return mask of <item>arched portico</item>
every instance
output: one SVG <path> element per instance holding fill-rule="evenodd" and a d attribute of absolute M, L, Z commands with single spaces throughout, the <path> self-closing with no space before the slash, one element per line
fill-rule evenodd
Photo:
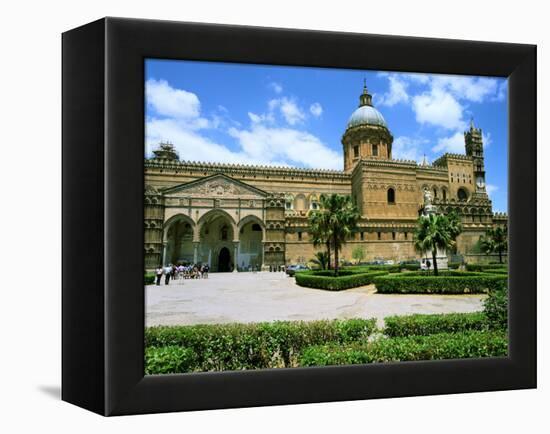
<path fill-rule="evenodd" d="M 234 220 L 229 213 L 220 209 L 214 209 L 205 214 L 199 219 L 198 224 L 197 258 L 195 263 L 209 264 L 213 272 L 222 271 L 236 271 L 236 260 L 238 253 L 238 228 Z"/>
<path fill-rule="evenodd" d="M 194 242 L 196 239 L 196 225 L 191 218 L 183 214 L 178 214 L 165 221 L 163 233 L 163 265 L 183 263 L 192 263 L 194 258 Z"/>
<path fill-rule="evenodd" d="M 249 270 L 261 270 L 264 262 L 263 245 L 266 238 L 265 235 L 266 228 L 264 223 L 259 217 L 252 215 L 242 218 L 238 225 L 239 233 L 238 237 L 239 239 L 237 256 L 238 260 L 237 264 L 240 270 L 244 271 Z"/>

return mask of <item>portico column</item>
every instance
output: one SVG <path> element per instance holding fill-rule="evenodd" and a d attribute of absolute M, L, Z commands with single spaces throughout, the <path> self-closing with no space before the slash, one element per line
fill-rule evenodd
<path fill-rule="evenodd" d="M 197 241 L 193 241 L 193 246 L 194 250 L 193 257 L 193 264 L 197 264 L 198 260 L 198 252 L 199 242 Z"/>
<path fill-rule="evenodd" d="M 234 258 L 233 260 L 234 264 L 234 268 L 233 272 L 237 272 L 238 264 L 238 255 L 239 241 L 235 241 L 233 242 L 234 246 Z"/>
<path fill-rule="evenodd" d="M 167 245 L 169 243 L 166 242 L 164 243 L 163 244 L 163 251 L 161 261 L 161 266 L 162 266 L 166 265 L 166 261 Z"/>

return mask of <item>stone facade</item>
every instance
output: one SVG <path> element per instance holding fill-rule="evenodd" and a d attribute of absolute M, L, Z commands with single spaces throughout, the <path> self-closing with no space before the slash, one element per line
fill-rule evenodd
<path fill-rule="evenodd" d="M 307 263 L 315 252 L 308 230 L 308 214 L 317 208 L 321 194 L 337 193 L 351 195 L 362 216 L 355 231 L 339 257 L 350 261 L 354 248 L 361 246 L 366 260 L 381 259 L 405 260 L 419 258 L 413 247 L 413 233 L 423 205 L 423 192 L 426 187 L 432 192 L 433 202 L 442 212 L 458 211 L 465 229 L 457 241 L 457 253 L 470 254 L 480 237 L 491 225 L 507 225 L 507 215 L 492 212 L 492 204 L 485 190 L 482 132 L 472 124 L 465 134 L 465 154 L 445 154 L 431 164 L 393 159 L 391 153 L 393 138 L 382 116 L 372 105 L 372 99 L 365 88 L 361 95 L 359 108 L 353 113 L 343 136 L 344 170 L 338 171 L 180 161 L 172 145 L 164 142 L 145 163 L 145 267 L 150 270 L 160 264 L 177 263 L 209 263 L 213 271 L 228 271 L 232 269 L 267 269 L 293 263 Z"/>

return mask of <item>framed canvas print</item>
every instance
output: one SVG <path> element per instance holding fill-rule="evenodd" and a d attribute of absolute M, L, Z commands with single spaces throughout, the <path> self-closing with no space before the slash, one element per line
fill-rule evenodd
<path fill-rule="evenodd" d="M 525 45 L 107 18 L 63 33 L 63 399 L 103 415 L 113 415 L 513 389 L 536 387 L 536 49 Z"/>

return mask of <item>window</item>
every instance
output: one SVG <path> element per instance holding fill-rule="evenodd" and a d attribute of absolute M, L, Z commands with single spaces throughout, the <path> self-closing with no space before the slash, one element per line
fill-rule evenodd
<path fill-rule="evenodd" d="M 360 232 L 360 238 L 363 242 L 364 238 L 364 232 Z"/>
<path fill-rule="evenodd" d="M 357 145 L 353 147 L 354 158 L 358 158 L 359 156 L 359 146 Z"/>
<path fill-rule="evenodd" d="M 396 238 L 396 233 L 394 232 L 392 232 L 392 239 L 395 240 Z"/>
<path fill-rule="evenodd" d="M 407 240 L 408 238 L 408 232 L 404 232 L 404 239 Z"/>
<path fill-rule="evenodd" d="M 381 240 L 381 232 L 377 232 L 378 241 L 379 240 Z"/>
<path fill-rule="evenodd" d="M 373 144 L 372 147 L 372 155 L 374 156 L 378 156 L 378 146 L 377 144 Z"/>
<path fill-rule="evenodd" d="M 437 188 L 434 187 L 433 190 L 434 198 L 437 198 L 438 197 L 437 192 Z"/>
<path fill-rule="evenodd" d="M 460 188 L 457 193 L 457 196 L 459 200 L 467 200 L 468 196 L 466 190 L 464 188 Z"/>
<path fill-rule="evenodd" d="M 389 188 L 387 192 L 387 202 L 390 204 L 394 204 L 395 202 L 395 191 L 393 188 Z"/>
<path fill-rule="evenodd" d="M 227 226 L 223 226 L 221 229 L 221 240 L 227 240 L 228 234 L 228 230 Z"/>
<path fill-rule="evenodd" d="M 446 189 L 442 190 L 443 198 L 444 202 L 446 199 L 446 190 L 444 190 Z"/>
<path fill-rule="evenodd" d="M 301 241 L 302 239 L 302 232 L 298 232 L 298 240 Z"/>

